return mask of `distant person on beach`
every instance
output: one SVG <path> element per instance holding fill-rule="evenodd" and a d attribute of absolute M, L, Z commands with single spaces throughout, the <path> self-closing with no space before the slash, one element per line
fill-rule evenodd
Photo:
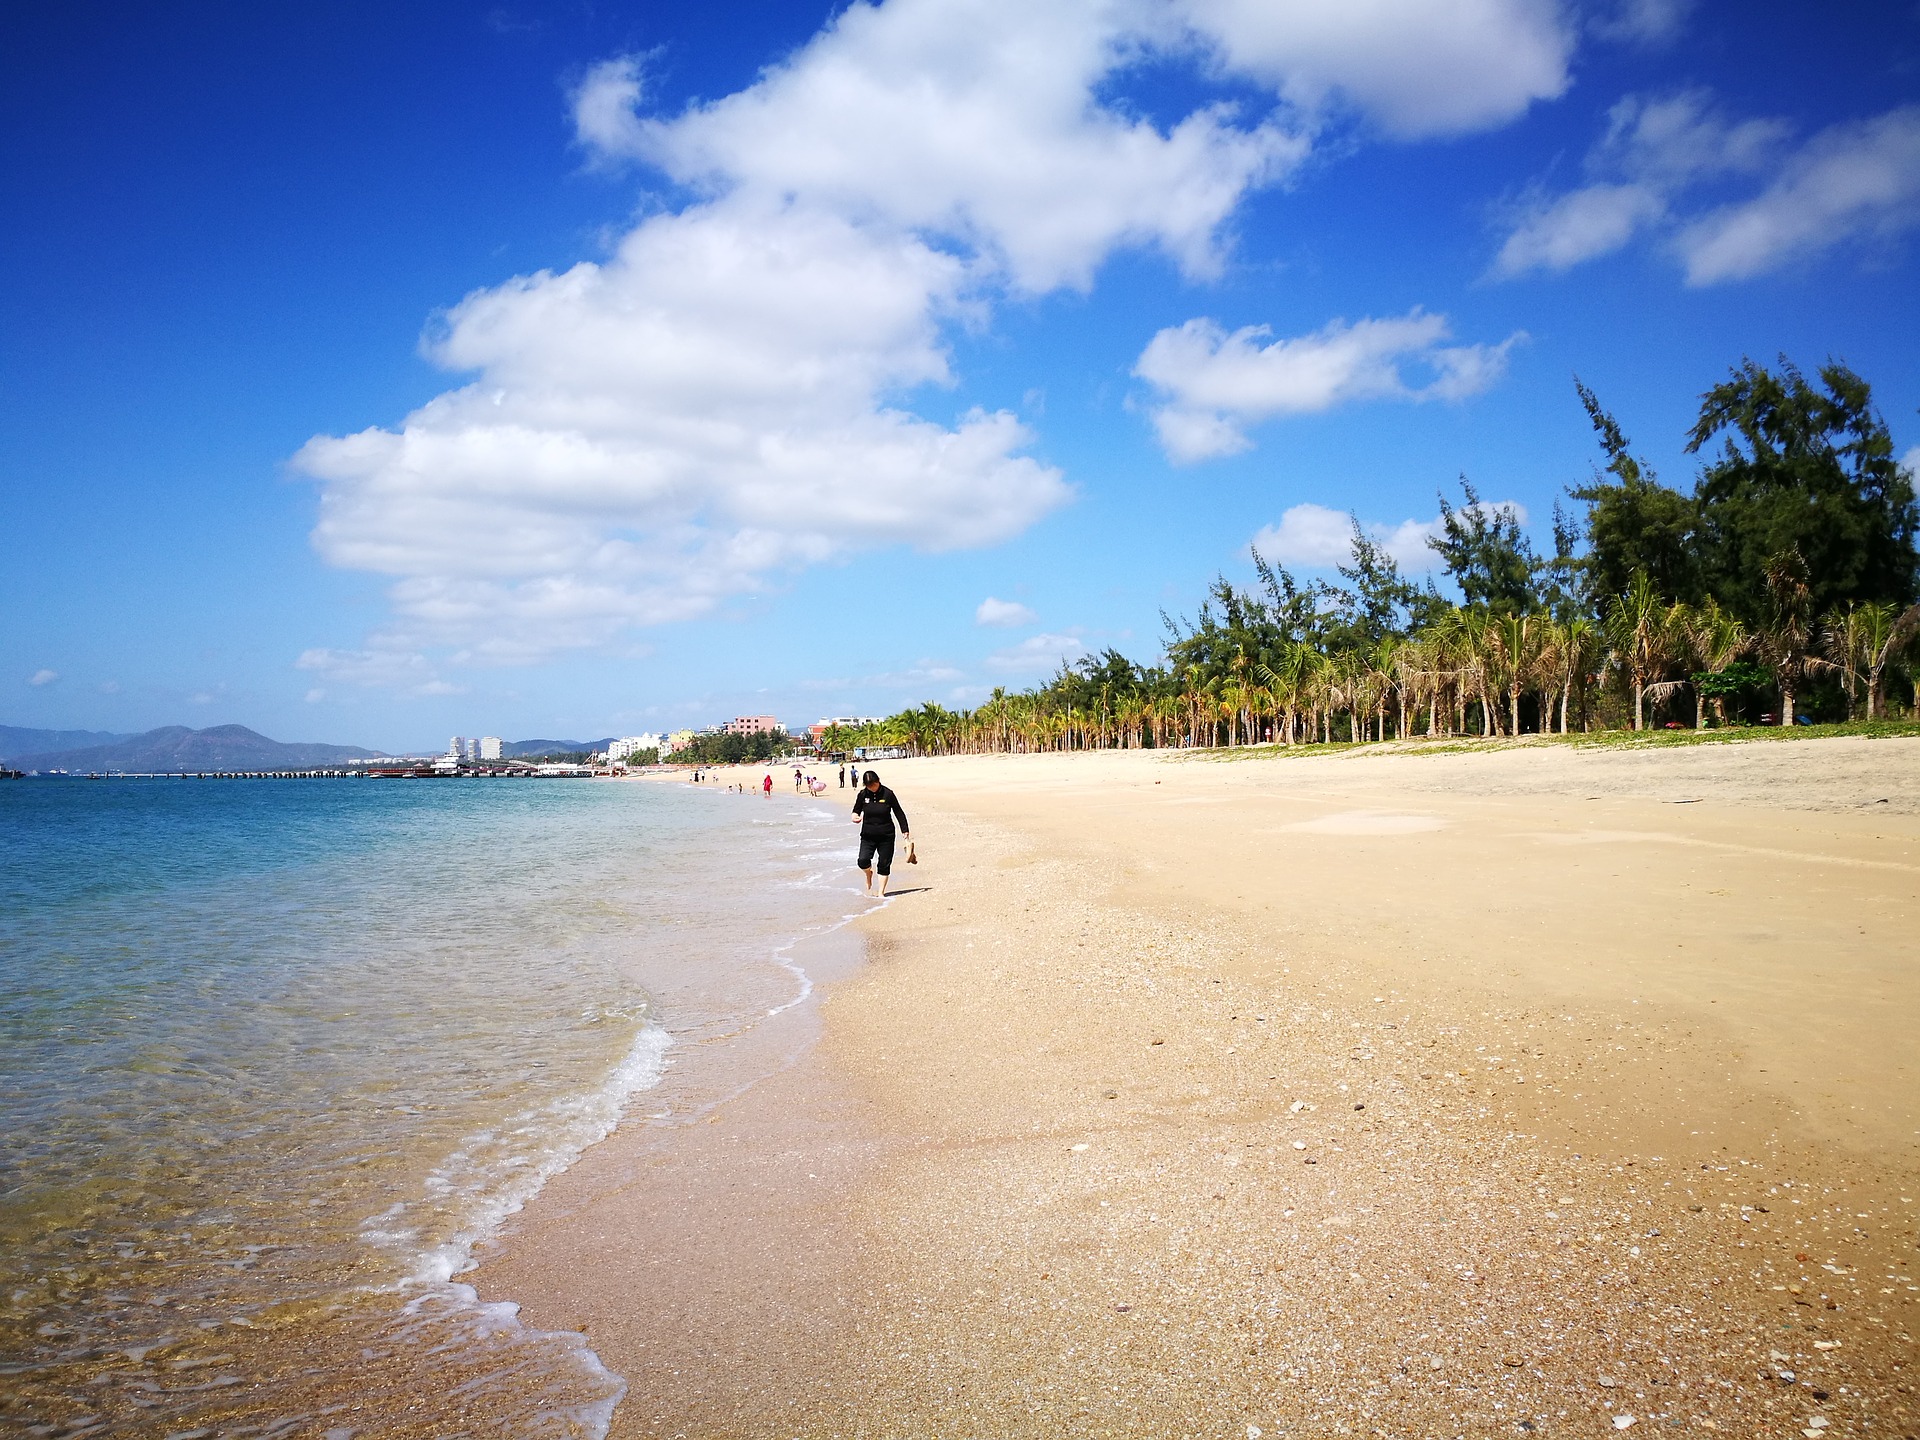
<path fill-rule="evenodd" d="M 847 768 L 845 764 L 841 764 L 838 771 L 839 785 L 840 788 L 845 788 L 847 780 Z"/>
<path fill-rule="evenodd" d="M 763 777 L 762 791 L 764 796 L 770 796 L 773 785 L 771 774 L 769 773 Z"/>
<path fill-rule="evenodd" d="M 801 767 L 797 766 L 793 770 L 796 793 L 803 789 L 803 773 Z"/>
<path fill-rule="evenodd" d="M 880 877 L 879 895 L 885 897 L 895 845 L 895 822 L 897 817 L 900 837 L 910 839 L 909 822 L 894 792 L 882 785 L 876 771 L 867 770 L 851 813 L 861 827 L 857 866 L 864 874 L 867 892 L 872 895 L 875 869 Z"/>

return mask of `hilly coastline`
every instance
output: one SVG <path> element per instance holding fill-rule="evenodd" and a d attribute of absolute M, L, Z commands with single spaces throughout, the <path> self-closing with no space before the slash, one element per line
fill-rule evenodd
<path fill-rule="evenodd" d="M 60 730 L 0 725 L 0 758 L 31 754 L 43 754 L 111 744 L 133 738 L 131 733 L 84 730 Z"/>
<path fill-rule="evenodd" d="M 23 770 L 144 771 L 300 768 L 335 763 L 353 757 L 374 757 L 384 753 L 367 747 L 312 743 L 281 743 L 240 725 L 223 725 L 197 730 L 182 726 L 165 726 L 138 735 L 110 737 L 106 742 L 12 754 L 12 741 L 0 735 L 0 743 L 10 746 L 3 758 L 14 768 Z M 7 735 L 86 734 L 90 732 L 41 732 L 10 730 Z"/>
<path fill-rule="evenodd" d="M 0 726 L 0 764 L 26 771 L 143 771 L 291 769 L 332 764 L 351 758 L 382 758 L 389 753 L 371 747 L 303 742 L 279 742 L 238 724 L 195 729 L 174 725 L 135 734 L 81 730 L 55 730 Z M 604 751 L 611 742 L 609 738 L 587 740 L 535 739 L 503 742 L 503 758 L 526 759 Z"/>

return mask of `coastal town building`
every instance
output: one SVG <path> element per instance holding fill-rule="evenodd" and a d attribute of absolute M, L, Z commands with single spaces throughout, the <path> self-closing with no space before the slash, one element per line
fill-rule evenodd
<path fill-rule="evenodd" d="M 683 748 L 692 742 L 696 733 L 690 729 L 682 729 L 673 732 L 664 738 L 661 748 L 661 755 L 663 759 L 670 754 Z"/>
<path fill-rule="evenodd" d="M 501 738 L 497 736 L 490 736 L 479 739 L 479 758 L 483 760 L 499 760 L 503 758 L 502 753 L 503 743 Z"/>
<path fill-rule="evenodd" d="M 617 763 L 625 761 L 631 756 L 648 751 L 664 752 L 664 741 L 662 736 L 656 733 L 646 733 L 637 736 L 621 737 L 610 742 L 607 752 L 608 762 Z"/>
<path fill-rule="evenodd" d="M 750 736 L 775 732 L 781 728 L 777 718 L 769 716 L 753 716 L 749 717 L 736 717 L 721 728 L 724 734 Z"/>

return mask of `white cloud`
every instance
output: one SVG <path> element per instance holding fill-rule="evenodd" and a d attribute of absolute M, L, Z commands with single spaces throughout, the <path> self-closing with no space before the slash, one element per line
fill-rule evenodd
<path fill-rule="evenodd" d="M 917 689 L 932 684 L 941 684 L 964 678 L 964 672 L 948 664 L 931 660 L 924 660 L 901 671 L 892 671 L 864 677 L 859 684 L 895 689 Z"/>
<path fill-rule="evenodd" d="M 1278 415 L 1316 412 L 1354 401 L 1385 398 L 1407 401 L 1460 400 L 1486 389 L 1504 373 L 1507 351 L 1521 337 L 1517 334 L 1498 345 L 1444 346 L 1451 331 L 1446 317 L 1416 309 L 1399 318 L 1334 321 L 1309 335 L 1268 341 L 1270 326 L 1249 326 L 1230 333 L 1211 319 L 1201 318 L 1156 333 L 1133 370 L 1169 398 L 1152 412 L 1156 430 L 1169 457 L 1182 464 L 1248 449 L 1247 425 Z M 1409 382 L 1407 366 L 1426 371 L 1425 379 Z"/>
<path fill-rule="evenodd" d="M 1693 89 L 1662 97 L 1626 96 L 1609 111 L 1607 129 L 1583 162 L 1591 183 L 1555 197 L 1537 191 L 1516 209 L 1512 230 L 1492 266 L 1495 276 L 1510 277 L 1537 269 L 1559 271 L 1623 248 L 1641 232 L 1668 220 L 1672 207 L 1690 186 L 1723 176 L 1760 174 L 1774 159 L 1790 134 L 1787 125 L 1777 120 L 1734 121 L 1723 114 L 1708 91 Z"/>
<path fill-rule="evenodd" d="M 1233 69 L 1270 82 L 1291 102 L 1311 109 L 1336 98 L 1362 110 L 1387 132 L 1403 136 L 1451 134 L 1488 128 L 1515 118 L 1535 100 L 1557 98 L 1570 84 L 1567 66 L 1575 42 L 1562 7 L 1553 0 L 1453 0 L 1443 5 L 1414 0 L 1187 0 L 1185 12 Z"/>
<path fill-rule="evenodd" d="M 396 575 L 393 598 L 408 643 L 464 643 L 475 660 L 520 661 L 569 644 L 601 644 L 624 626 L 688 618 L 795 569 L 887 543 L 939 550 L 991 544 L 1017 533 L 1069 498 L 1059 471 L 1018 453 L 1031 437 L 1011 414 L 974 412 L 947 428 L 885 404 L 883 392 L 948 378 L 934 313 L 957 299 L 961 264 L 909 237 L 861 229 L 829 214 L 729 199 L 643 223 L 610 259 L 476 293 L 449 314 L 434 357 L 482 377 L 423 406 L 400 429 L 311 441 L 296 462 L 325 483 L 316 545 L 333 563 Z"/>
<path fill-rule="evenodd" d="M 361 650 L 315 648 L 303 652 L 295 663 L 297 669 L 314 672 L 329 681 L 369 688 L 394 690 L 417 697 L 463 693 L 464 689 L 441 679 L 424 653 L 377 647 Z M 306 696 L 310 704 L 325 696 L 324 689 L 311 689 Z"/>
<path fill-rule="evenodd" d="M 1582 188 L 1532 206 L 1505 241 L 1495 261 L 1494 272 L 1504 278 L 1536 269 L 1559 271 L 1624 247 L 1644 225 L 1662 218 L 1667 210 L 1663 195 L 1643 184 L 1601 184 Z"/>
<path fill-rule="evenodd" d="M 315 687 L 307 690 L 304 697 L 306 703 L 313 704 L 323 701 L 326 697 L 326 692 L 323 688 Z"/>
<path fill-rule="evenodd" d="M 1779 118 L 1735 120 L 1725 115 L 1706 91 L 1691 90 L 1660 98 L 1629 96 L 1612 108 L 1606 132 L 1586 157 L 1587 184 L 1556 196 L 1538 190 L 1516 207 L 1491 273 L 1504 279 L 1538 269 L 1557 272 L 1623 248 L 1642 233 L 1666 232 L 1691 284 L 1702 285 L 1752 277 L 1796 258 L 1857 237 L 1885 239 L 1920 224 L 1920 107 L 1903 107 L 1866 122 L 1834 126 L 1795 147 L 1791 126 Z M 1703 188 L 1764 177 L 1769 181 L 1757 195 L 1701 211 L 1698 198 Z"/>
<path fill-rule="evenodd" d="M 1358 110 L 1395 135 L 1431 134 L 1494 125 L 1564 87 L 1571 34 L 1553 0 L 1347 0 L 1271 6 L 1228 0 L 1033 5 L 1026 0 L 891 0 L 846 7 L 811 41 L 739 92 L 671 115 L 648 114 L 644 61 L 622 56 L 592 68 L 571 97 L 577 140 L 598 163 L 658 166 L 691 197 L 636 223 L 604 261 L 523 276 L 474 292 L 438 320 L 425 352 L 468 379 L 388 428 L 311 439 L 293 462 L 322 486 L 315 546 L 330 563 L 390 575 L 393 624 L 340 666 L 407 689 L 434 683 L 393 658 L 456 649 L 455 663 L 520 663 L 572 646 L 606 646 L 627 627 L 685 619 L 878 546 L 958 549 L 995 544 L 1023 531 L 1072 496 L 1061 472 L 1028 454 L 1033 437 L 1012 413 L 976 411 L 944 424 L 915 413 L 915 390 L 952 384 L 944 329 L 983 321 L 1001 297 L 1085 286 L 1116 247 L 1155 247 L 1195 277 L 1218 268 L 1224 228 L 1249 189 L 1282 180 L 1305 160 L 1332 107 Z M 1259 80 L 1283 104 L 1202 103 L 1159 124 L 1118 92 L 1126 76 L 1152 61 L 1207 67 L 1207 81 Z M 1435 347 L 1420 356 L 1437 374 L 1413 395 L 1461 393 L 1485 383 L 1496 352 Z M 1217 454 L 1247 416 L 1212 411 L 1218 434 L 1186 448 Z M 1210 413 L 1196 409 L 1165 423 L 1204 429 Z"/>
<path fill-rule="evenodd" d="M 1283 512 L 1277 524 L 1263 527 L 1249 543 L 1262 557 L 1290 566 L 1328 569 L 1350 562 L 1354 521 L 1352 514 L 1314 503 L 1301 503 Z M 1417 573 L 1434 569 L 1439 560 L 1428 541 L 1443 532 L 1439 517 L 1429 520 L 1406 519 L 1391 525 L 1377 522 L 1362 522 L 1363 533 L 1384 549 L 1404 572 Z M 1509 515 L 1524 526 L 1528 512 L 1515 501 L 1487 502 L 1482 508 Z"/>
<path fill-rule="evenodd" d="M 1590 25 L 1593 32 L 1605 39 L 1650 45 L 1664 44 L 1678 38 L 1696 7 L 1696 0 L 1621 0 L 1610 12 L 1599 14 Z"/>
<path fill-rule="evenodd" d="M 1215 232 L 1249 186 L 1279 177 L 1306 156 L 1310 140 L 1273 122 L 1239 127 L 1229 106 L 1204 106 L 1164 131 L 1095 99 L 1102 83 L 1154 41 L 1175 39 L 1144 10 L 1127 4 L 1033 5 L 1013 0 L 896 0 L 883 6 L 852 5 L 791 61 L 769 71 L 759 84 L 668 120 L 642 120 L 628 133 L 602 119 L 608 89 L 622 93 L 635 84 L 631 71 L 610 73 L 592 95 L 593 143 L 608 142 L 690 184 L 829 207 L 837 212 L 958 238 L 1006 268 L 1019 288 L 1035 292 L 1090 283 L 1093 268 L 1117 243 L 1156 244 L 1195 274 L 1215 268 Z"/>
<path fill-rule="evenodd" d="M 1063 662 L 1071 662 L 1089 652 L 1082 641 L 1073 635 L 1044 633 L 1029 637 L 1015 645 L 995 652 L 986 657 L 985 664 L 989 669 L 1011 674 L 1032 674 L 1052 672 Z"/>
<path fill-rule="evenodd" d="M 1749 200 L 1715 209 L 1683 229 L 1676 241 L 1690 284 L 1702 285 L 1747 278 L 1855 237 L 1889 238 L 1920 224 L 1920 106 L 1907 106 L 1861 123 L 1835 126 L 1811 138 L 1784 166 L 1764 191 Z"/>
<path fill-rule="evenodd" d="M 636 112 L 643 98 L 641 57 L 623 54 L 591 67 L 571 97 L 576 139 L 597 159 L 605 160 L 640 154 L 647 140 Z"/>
<path fill-rule="evenodd" d="M 1920 445 L 1916 445 L 1908 450 L 1898 463 L 1912 476 L 1920 480 Z"/>
<path fill-rule="evenodd" d="M 33 673 L 27 680 L 27 684 L 34 687 L 43 687 L 53 683 L 59 679 L 59 673 L 49 668 L 42 668 Z"/>
<path fill-rule="evenodd" d="M 1035 623 L 1038 618 L 1035 612 L 1028 607 L 1017 602 L 1000 600 L 990 596 L 981 602 L 975 613 L 975 623 L 981 626 L 1011 628 Z"/>

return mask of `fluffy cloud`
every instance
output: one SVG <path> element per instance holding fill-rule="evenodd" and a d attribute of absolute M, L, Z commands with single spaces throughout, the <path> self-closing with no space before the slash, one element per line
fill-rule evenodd
<path fill-rule="evenodd" d="M 883 7 L 851 6 L 827 34 L 751 88 L 668 120 L 639 121 L 629 134 L 597 118 L 594 135 L 692 185 L 777 198 L 796 197 L 845 213 L 954 238 L 980 251 L 1028 292 L 1089 284 L 1093 268 L 1117 243 L 1157 244 L 1193 273 L 1213 269 L 1215 231 L 1250 185 L 1279 176 L 1305 156 L 1309 141 L 1273 122 L 1241 128 L 1225 106 L 1203 107 L 1165 131 L 1096 101 L 1098 87 L 1149 37 L 1127 25 L 1124 6 L 1016 5 L 1000 0 L 896 0 Z M 616 71 L 603 82 L 624 89 L 631 77 Z M 590 84 L 596 117 L 606 108 Z"/>
<path fill-rule="evenodd" d="M 1907 106 L 1863 123 L 1835 126 L 1814 137 L 1788 160 L 1775 179 L 1757 197 L 1711 211 L 1683 229 L 1676 241 L 1690 284 L 1701 285 L 1746 278 L 1855 237 L 1887 238 L 1920 224 L 1920 106 Z"/>
<path fill-rule="evenodd" d="M 295 463 L 325 482 L 316 545 L 333 563 L 391 573 L 402 630 L 423 640 L 465 644 L 475 658 L 516 661 L 565 643 L 601 643 L 624 625 L 685 619 L 793 569 L 892 542 L 936 550 L 989 544 L 1017 533 L 1069 497 L 1059 472 L 1019 453 L 1030 437 L 1012 414 L 975 412 L 947 427 L 883 403 L 882 393 L 949 379 L 935 315 L 958 296 L 961 263 L 912 238 L 792 205 L 735 197 L 649 220 L 628 236 L 612 259 L 474 294 L 448 314 L 433 357 L 482 378 L 417 410 L 401 429 L 310 441 Z"/>
<path fill-rule="evenodd" d="M 1624 247 L 1643 226 L 1663 218 L 1667 210 L 1664 196 L 1649 186 L 1633 183 L 1596 183 L 1554 198 L 1536 200 L 1502 246 L 1494 266 L 1495 273 L 1506 278 L 1537 269 L 1557 272 Z"/>
<path fill-rule="evenodd" d="M 60 678 L 58 672 L 47 668 L 41 668 L 27 678 L 27 684 L 34 687 L 42 687 L 52 684 Z"/>
<path fill-rule="evenodd" d="M 1173 461 L 1186 463 L 1245 450 L 1251 445 L 1245 426 L 1277 415 L 1318 412 L 1352 401 L 1386 398 L 1408 401 L 1460 400 L 1486 389 L 1504 373 L 1507 353 L 1519 334 L 1497 345 L 1444 345 L 1451 333 L 1446 317 L 1416 309 L 1401 317 L 1334 322 L 1306 336 L 1269 340 L 1270 327 L 1252 325 L 1230 333 L 1211 319 L 1195 319 L 1155 334 L 1133 369 L 1167 398 L 1152 414 L 1162 446 Z M 1425 373 L 1422 379 L 1409 381 L 1408 368 Z"/>
<path fill-rule="evenodd" d="M 1317 504 L 1305 503 L 1288 508 L 1277 524 L 1264 527 L 1252 538 L 1251 548 L 1265 558 L 1290 566 L 1328 569 L 1348 562 L 1351 557 L 1354 519 L 1350 514 Z M 1364 527 L 1369 536 L 1384 547 L 1402 569 L 1412 571 L 1430 570 L 1436 558 L 1427 542 L 1438 530 L 1438 520 L 1425 522 L 1409 519 L 1391 527 L 1375 524 Z"/>
<path fill-rule="evenodd" d="M 1266 558 L 1292 567 L 1330 568 L 1349 563 L 1355 519 L 1350 513 L 1313 503 L 1302 503 L 1285 510 L 1276 524 L 1263 527 L 1252 539 L 1250 548 Z M 1403 571 L 1418 572 L 1434 569 L 1438 558 L 1428 541 L 1442 532 L 1440 518 L 1425 521 L 1407 519 L 1392 525 L 1363 522 L 1362 532 L 1387 552 Z M 1490 502 L 1485 508 L 1508 514 L 1524 525 L 1528 513 L 1514 501 Z"/>
<path fill-rule="evenodd" d="M 975 613 L 975 623 L 981 626 L 1010 628 L 1036 623 L 1038 616 L 1030 608 L 1017 602 L 999 600 L 990 596 L 981 602 Z"/>
<path fill-rule="evenodd" d="M 1561 6 L 1552 0 L 1454 0 L 1446 5 L 1410 0 L 1186 0 L 1185 13 L 1234 71 L 1267 81 L 1291 102 L 1310 109 L 1337 99 L 1360 110 L 1387 132 L 1402 136 L 1452 134 L 1487 128 L 1515 118 L 1535 100 L 1558 97 L 1569 86 L 1568 64 L 1574 41 Z"/>
<path fill-rule="evenodd" d="M 1064 662 L 1070 662 L 1089 653 L 1085 644 L 1074 635 L 1043 633 L 1026 638 L 1016 645 L 991 653 L 985 660 L 986 668 L 1008 674 L 1035 674 L 1051 672 Z"/>
<path fill-rule="evenodd" d="M 1627 97 L 1612 109 L 1606 131 L 1584 161 L 1589 183 L 1558 196 L 1535 190 L 1518 207 L 1492 269 L 1503 279 L 1539 269 L 1556 272 L 1621 249 L 1643 233 L 1665 231 L 1691 285 L 1749 278 L 1792 259 L 1858 237 L 1888 237 L 1920 223 L 1920 107 L 1904 107 L 1870 121 L 1832 127 L 1795 147 L 1790 124 L 1777 119 L 1735 120 L 1723 114 L 1707 92 L 1694 90 L 1662 98 Z M 1701 211 L 1699 196 L 1709 187 L 1724 188 L 1771 176 L 1759 194 Z"/>
<path fill-rule="evenodd" d="M 427 686 L 410 659 L 452 648 L 463 662 L 523 663 L 567 646 L 605 644 L 625 628 L 688 618 L 877 546 L 960 549 L 1005 541 L 1071 498 L 1064 476 L 1029 453 L 1034 438 L 1012 413 L 976 411 L 944 423 L 915 412 L 915 391 L 953 385 L 944 330 L 981 321 L 1001 296 L 1086 286 L 1116 247 L 1155 247 L 1195 277 L 1218 267 L 1223 229 L 1248 190 L 1286 178 L 1338 112 L 1357 112 L 1393 135 L 1436 134 L 1497 124 L 1565 86 L 1570 34 L 1550 0 L 1383 0 L 1267 6 L 1232 0 L 1099 0 L 1051 7 L 1018 0 L 892 0 L 846 7 L 816 38 L 740 92 L 666 116 L 649 112 L 644 64 L 618 57 L 591 70 L 571 97 L 577 140 L 598 165 L 651 165 L 682 186 L 676 206 L 641 219 L 603 261 L 536 273 L 473 293 L 440 318 L 424 348 L 439 365 L 471 377 L 388 428 L 311 439 L 293 462 L 322 486 L 315 546 L 330 563 L 391 576 L 392 625 L 360 652 L 311 652 L 302 665 L 353 683 Z M 1242 101 L 1205 103 L 1157 124 L 1118 91 L 1145 61 L 1181 63 L 1238 86 Z M 1496 352 L 1432 344 L 1415 355 L 1437 371 L 1413 396 L 1471 390 L 1499 365 Z M 1248 79 L 1279 101 L 1261 113 L 1243 103 Z M 1272 407 L 1213 412 L 1227 430 Z M 1349 390 L 1381 385 L 1378 360 Z M 1184 423 L 1204 427 L 1209 411 L 1189 406 Z M 1226 436 L 1187 447 L 1218 454 Z"/>
<path fill-rule="evenodd" d="M 1606 131 L 1585 159 L 1591 183 L 1556 197 L 1536 191 L 1518 208 L 1513 227 L 1494 264 L 1494 274 L 1506 278 L 1537 269 L 1559 271 L 1622 248 L 1644 230 L 1668 219 L 1673 205 L 1691 186 L 1720 177 L 1757 174 L 1771 164 L 1790 134 L 1784 123 L 1773 120 L 1734 121 L 1722 114 L 1707 91 L 1691 90 L 1660 98 L 1628 96 L 1610 110 Z"/>

